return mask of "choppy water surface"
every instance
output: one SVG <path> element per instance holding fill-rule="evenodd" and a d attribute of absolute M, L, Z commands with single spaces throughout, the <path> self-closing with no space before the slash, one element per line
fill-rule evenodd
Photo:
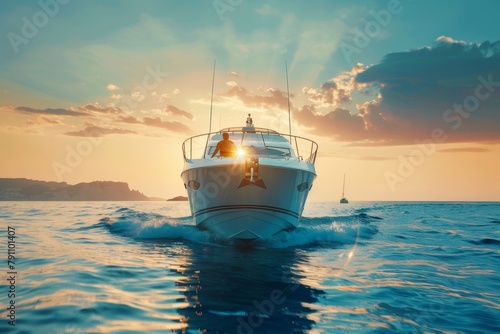
<path fill-rule="evenodd" d="M 113 332 L 134 333 L 324 333 L 351 332 L 374 333 L 491 333 L 500 332 L 500 203 L 380 203 L 366 202 L 343 205 L 335 203 L 308 203 L 299 229 L 279 234 L 270 240 L 249 245 L 237 244 L 208 234 L 192 226 L 187 203 L 144 202 L 0 202 L 0 218 L 3 253 L 0 303 L 3 310 L 0 322 L 0 332 L 35 333 Z M 7 238 L 9 226 L 16 229 L 15 298 L 8 298 Z M 16 327 L 9 325 L 7 308 L 11 300 L 16 300 Z"/>

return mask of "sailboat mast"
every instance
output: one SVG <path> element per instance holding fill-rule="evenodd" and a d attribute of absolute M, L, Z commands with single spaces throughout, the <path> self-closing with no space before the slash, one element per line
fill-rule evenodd
<path fill-rule="evenodd" d="M 209 133 L 211 133 L 212 122 L 212 118 L 213 100 L 214 87 L 215 73 L 216 63 L 216 59 L 214 59 L 213 75 L 212 82 L 211 102 L 210 107 L 210 116 L 209 129 Z"/>
<path fill-rule="evenodd" d="M 345 175 L 344 173 L 343 185 L 343 189 L 342 198 L 346 197 L 345 196 Z"/>
<path fill-rule="evenodd" d="M 289 126 L 290 144 L 291 142 L 291 134 L 292 136 L 291 127 L 291 119 L 290 102 L 289 85 L 288 75 L 287 64 L 286 59 L 285 61 L 286 78 L 287 88 L 287 98 L 288 106 L 289 122 Z"/>
<path fill-rule="evenodd" d="M 205 154 L 202 156 L 205 158 L 207 148 L 208 146 L 210 136 L 212 125 L 212 121 L 213 101 L 214 86 L 215 78 L 215 73 L 216 63 L 216 59 L 214 59 L 213 75 L 212 80 L 211 102 L 210 107 L 210 114 L 209 127 L 209 131 L 207 135 L 204 152 L 205 152 Z"/>

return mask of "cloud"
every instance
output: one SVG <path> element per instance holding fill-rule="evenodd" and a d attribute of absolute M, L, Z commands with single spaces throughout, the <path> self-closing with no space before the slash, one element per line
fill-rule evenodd
<path fill-rule="evenodd" d="M 64 134 L 69 136 L 88 137 L 102 137 L 106 135 L 115 134 L 136 134 L 136 132 L 131 130 L 116 128 L 105 128 L 93 125 L 88 125 L 85 129 L 78 131 L 71 132 L 67 132 Z"/>
<path fill-rule="evenodd" d="M 448 153 L 465 152 L 470 153 L 480 153 L 489 152 L 490 150 L 480 147 L 464 147 L 460 148 L 450 148 L 436 150 L 439 152 L 446 153 Z"/>
<path fill-rule="evenodd" d="M 442 35 L 437 38 L 436 42 L 448 43 L 449 44 L 457 43 L 465 45 L 468 44 L 464 41 L 454 40 L 453 38 Z"/>
<path fill-rule="evenodd" d="M 109 105 L 105 107 L 103 107 L 98 104 L 87 104 L 81 107 L 78 107 L 79 110 L 84 111 L 90 112 L 105 113 L 123 113 L 122 109 L 112 104 Z"/>
<path fill-rule="evenodd" d="M 120 89 L 119 87 L 111 83 L 106 86 L 108 87 L 106 87 L 109 92 L 112 92 Z"/>
<path fill-rule="evenodd" d="M 165 101 L 169 99 L 170 97 L 171 99 L 171 95 L 167 93 L 164 93 L 160 95 L 159 101 L 160 103 Z"/>
<path fill-rule="evenodd" d="M 312 102 L 319 106 L 325 107 L 334 106 L 351 102 L 352 98 L 351 95 L 353 91 L 359 91 L 366 88 L 369 84 L 360 83 L 355 80 L 355 76 L 367 68 L 363 64 L 358 63 L 349 71 L 342 72 L 341 74 L 334 77 L 321 85 L 318 89 L 306 87 L 302 88 L 302 93 Z"/>
<path fill-rule="evenodd" d="M 233 71 L 229 72 L 226 74 L 233 77 L 239 77 L 239 74 L 237 72 Z"/>
<path fill-rule="evenodd" d="M 135 117 L 131 116 L 120 116 L 116 121 L 124 123 L 133 124 L 142 124 L 142 121 L 139 119 Z"/>
<path fill-rule="evenodd" d="M 30 119 L 26 121 L 26 124 L 31 125 L 58 125 L 62 124 L 60 117 L 54 117 L 38 116 L 38 118 L 34 119 Z"/>
<path fill-rule="evenodd" d="M 123 97 L 122 94 L 115 92 L 121 89 L 117 86 L 111 83 L 109 84 L 108 84 L 106 88 L 107 88 L 108 92 L 111 93 L 110 98 L 113 100 L 119 100 Z"/>
<path fill-rule="evenodd" d="M 338 140 L 347 141 L 358 141 L 364 139 L 361 135 L 364 130 L 364 122 L 362 117 L 358 115 L 352 115 L 347 109 L 337 108 L 325 114 L 318 113 L 314 106 L 308 105 L 294 111 L 293 115 L 295 121 L 308 128 L 313 129 L 316 135 L 328 137 L 332 137 Z"/>
<path fill-rule="evenodd" d="M 185 125 L 179 122 L 175 121 L 164 121 L 159 117 L 145 117 L 141 119 L 131 116 L 121 116 L 116 119 L 117 123 L 118 122 L 129 124 L 139 124 L 147 126 L 160 128 L 179 133 L 189 134 L 193 133 L 191 129 Z M 172 106 L 168 106 L 173 108 L 177 109 L 181 115 L 183 111 L 176 108 Z M 193 115 L 186 113 L 185 117 L 189 116 L 193 117 Z"/>
<path fill-rule="evenodd" d="M 150 117 L 145 117 L 143 120 L 143 124 L 147 125 L 148 126 L 156 127 L 166 129 L 173 132 L 188 134 L 192 133 L 191 129 L 190 129 L 185 125 L 179 122 L 173 121 L 164 121 L 160 118 L 158 117 L 154 118 Z"/>
<path fill-rule="evenodd" d="M 131 99 L 136 102 L 140 102 L 144 100 L 145 98 L 144 94 L 141 91 L 137 90 L 131 94 Z"/>
<path fill-rule="evenodd" d="M 313 104 L 297 109 L 297 122 L 317 134 L 358 145 L 390 145 L 413 144 L 418 140 L 430 139 L 434 129 L 441 129 L 445 135 L 447 142 L 486 142 L 500 140 L 500 42 L 467 43 L 442 36 L 433 45 L 408 51 L 388 54 L 380 63 L 367 68 L 362 66 L 342 74 L 343 78 L 334 77 L 316 89 L 304 88 L 303 92 Z M 354 109 L 352 105 L 354 101 L 359 101 Z M 354 82 L 349 78 L 354 76 Z"/>
<path fill-rule="evenodd" d="M 172 115 L 176 115 L 184 117 L 191 120 L 194 118 L 193 114 L 190 113 L 180 109 L 172 105 L 168 105 L 166 109 L 166 112 Z"/>
<path fill-rule="evenodd" d="M 97 104 L 88 104 L 81 106 L 68 109 L 62 108 L 52 108 L 40 109 L 23 106 L 13 107 L 3 107 L 2 109 L 11 111 L 24 113 L 41 115 L 62 116 L 92 116 L 96 113 L 100 114 L 107 113 L 115 114 L 123 112 L 122 109 L 112 104 L 105 107 L 101 106 Z"/>
<path fill-rule="evenodd" d="M 344 89 L 340 89 L 335 82 L 326 82 L 321 85 L 319 89 L 304 87 L 301 92 L 308 97 L 311 102 L 320 103 L 324 105 L 334 105 L 351 102 L 351 97 Z"/>
<path fill-rule="evenodd" d="M 58 125 L 63 123 L 58 119 L 55 119 L 47 117 L 41 117 L 40 120 L 49 124 Z"/>
<path fill-rule="evenodd" d="M 227 92 L 220 95 L 221 97 L 226 98 L 233 98 L 241 101 L 244 105 L 248 107 L 265 109 L 272 108 L 276 108 L 286 110 L 288 109 L 288 101 L 287 94 L 282 91 L 278 89 L 270 88 L 266 90 L 269 95 L 251 95 L 245 88 L 238 86 L 232 86 Z"/>
<path fill-rule="evenodd" d="M 19 112 L 37 114 L 51 115 L 66 116 L 88 116 L 88 113 L 84 112 L 76 111 L 68 109 L 58 108 L 53 108 L 39 109 L 22 106 L 18 106 L 20 107 L 10 108 L 4 108 Z"/>

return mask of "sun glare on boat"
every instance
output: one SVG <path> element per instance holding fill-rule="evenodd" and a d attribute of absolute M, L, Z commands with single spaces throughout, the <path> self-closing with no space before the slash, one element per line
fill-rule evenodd
<path fill-rule="evenodd" d="M 241 148 L 237 150 L 237 154 L 239 158 L 240 157 L 244 156 L 245 153 L 243 149 L 241 149 Z"/>

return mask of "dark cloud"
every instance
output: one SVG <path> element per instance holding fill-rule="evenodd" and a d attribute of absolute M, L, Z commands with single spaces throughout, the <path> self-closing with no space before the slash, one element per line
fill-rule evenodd
<path fill-rule="evenodd" d="M 170 131 L 175 132 L 187 134 L 191 134 L 193 132 L 187 126 L 179 122 L 173 121 L 164 121 L 160 118 L 158 117 L 154 118 L 150 117 L 145 117 L 143 120 L 143 124 L 147 125 L 148 126 L 156 127 L 166 129 Z"/>
<path fill-rule="evenodd" d="M 353 91 L 365 92 L 374 89 L 376 93 L 372 95 L 373 100 L 358 104 L 354 112 L 350 107 L 351 113 L 337 109 L 325 112 L 312 112 L 309 106 L 303 107 L 297 114 L 297 122 L 311 129 L 316 133 L 343 141 L 349 141 L 353 144 L 370 145 L 389 145 L 412 144 L 417 140 L 431 139 L 433 129 L 441 129 L 445 134 L 446 142 L 486 142 L 500 139 L 500 42 L 466 43 L 441 36 L 433 46 L 402 52 L 388 54 L 380 63 L 360 71 L 355 77 L 355 81 L 362 86 L 351 85 L 352 91 L 346 90 L 343 97 L 338 90 L 338 80 L 334 79 L 324 84 L 320 88 L 306 91 L 308 98 L 318 108 L 327 104 L 344 103 L 332 93 L 343 98 L 345 103 Z"/>
<path fill-rule="evenodd" d="M 317 113 L 314 106 L 303 106 L 300 110 L 294 111 L 294 119 L 305 127 L 312 128 L 317 135 L 331 137 L 347 141 L 356 141 L 362 139 L 361 133 L 363 132 L 364 125 L 363 118 L 358 115 L 351 115 L 349 110 L 338 108 L 326 114 Z"/>
<path fill-rule="evenodd" d="M 71 132 L 67 132 L 64 134 L 69 136 L 88 137 L 101 137 L 106 135 L 115 134 L 136 134 L 136 132 L 131 130 L 116 128 L 105 128 L 97 126 L 88 126 L 84 129 L 79 131 Z"/>
<path fill-rule="evenodd" d="M 10 110 L 20 112 L 44 115 L 70 116 L 91 116 L 96 113 L 111 113 L 115 114 L 123 112 L 122 109 L 116 106 L 112 105 L 104 107 L 100 106 L 97 104 L 86 104 L 86 105 L 70 109 L 58 108 L 52 108 L 40 109 L 23 106 L 16 107 Z"/>
<path fill-rule="evenodd" d="M 372 109 L 372 115 L 377 114 L 382 118 L 382 124 L 388 127 L 400 123 L 411 126 L 412 131 L 395 133 L 387 130 L 386 140 L 395 136 L 397 142 L 410 142 L 419 137 L 427 135 L 435 128 L 443 128 L 447 133 L 449 142 L 455 142 L 475 140 L 484 141 L 500 138 L 500 42 L 475 44 L 467 44 L 450 40 L 441 39 L 435 46 L 421 49 L 387 55 L 381 63 L 371 67 L 357 76 L 356 81 L 364 83 L 376 83 L 380 85 L 381 100 L 379 104 Z"/>
<path fill-rule="evenodd" d="M 158 117 L 146 117 L 142 119 L 132 116 L 122 115 L 123 112 L 121 108 L 111 105 L 104 107 L 97 104 L 87 104 L 74 109 L 76 110 L 66 109 L 55 109 L 51 108 L 43 109 L 37 109 L 23 106 L 15 107 L 4 107 L 1 109 L 17 112 L 36 114 L 37 116 L 36 120 L 31 120 L 27 121 L 27 125 L 52 124 L 63 124 L 57 119 L 52 119 L 47 116 L 43 117 L 41 115 L 64 116 L 97 116 L 97 114 L 115 114 L 115 122 L 130 124 L 136 124 L 165 129 L 174 132 L 187 134 L 191 134 L 192 130 L 187 126 L 180 122 L 174 121 L 164 121 Z M 131 130 L 119 128 L 106 128 L 97 126 L 93 123 L 85 122 L 84 129 L 77 131 L 70 131 L 63 134 L 70 136 L 89 137 L 100 137 L 112 134 L 137 134 L 137 132 Z M 190 120 L 194 119 L 194 115 L 169 104 L 165 111 L 171 114 L 181 116 Z"/>
<path fill-rule="evenodd" d="M 170 114 L 175 115 L 181 116 L 191 120 L 194 118 L 193 114 L 190 113 L 186 111 L 180 109 L 172 105 L 168 105 L 166 109 L 166 112 Z"/>
<path fill-rule="evenodd" d="M 60 108 L 53 108 L 39 109 L 22 106 L 20 106 L 13 109 L 14 110 L 20 112 L 36 114 L 67 116 L 88 116 L 88 113 Z"/>
<path fill-rule="evenodd" d="M 447 153 L 465 152 L 470 153 L 480 153 L 489 152 L 490 150 L 480 147 L 466 147 L 462 148 L 453 148 L 441 149 L 437 150 L 438 152 Z"/>

